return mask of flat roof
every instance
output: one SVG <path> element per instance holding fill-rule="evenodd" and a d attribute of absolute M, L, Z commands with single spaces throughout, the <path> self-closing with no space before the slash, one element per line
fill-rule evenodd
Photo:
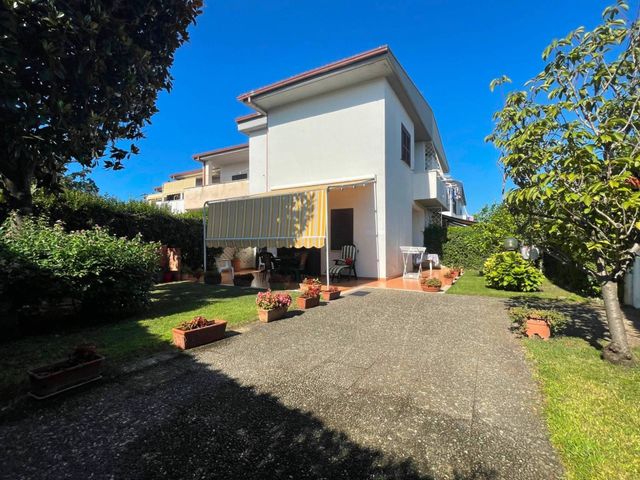
<path fill-rule="evenodd" d="M 388 53 L 390 50 L 388 45 L 384 45 L 322 66 L 301 73 L 285 79 L 242 94 L 237 97 L 239 101 L 246 101 L 250 96 L 259 95 L 277 90 L 314 77 L 319 76 L 355 63 Z"/>
<path fill-rule="evenodd" d="M 204 156 L 210 156 L 237 151 L 249 148 L 249 143 L 243 143 L 245 144 L 240 144 L 221 148 L 213 150 L 195 154 L 192 157 L 193 159 L 198 160 Z"/>
<path fill-rule="evenodd" d="M 192 170 L 175 173 L 169 175 L 170 178 L 174 178 L 194 175 L 203 173 L 202 172 L 202 168 L 197 168 L 199 169 L 194 169 Z"/>

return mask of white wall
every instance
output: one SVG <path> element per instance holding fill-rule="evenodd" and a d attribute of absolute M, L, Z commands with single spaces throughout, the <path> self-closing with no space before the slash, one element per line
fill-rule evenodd
<path fill-rule="evenodd" d="M 232 182 L 232 176 L 235 175 L 244 173 L 249 174 L 249 162 L 239 162 L 235 163 L 231 163 L 227 165 L 220 165 L 220 182 L 223 183 Z"/>
<path fill-rule="evenodd" d="M 392 277 L 402 274 L 403 266 L 400 246 L 413 244 L 413 220 L 412 216 L 413 194 L 413 169 L 401 160 L 401 124 L 411 133 L 412 143 L 412 166 L 415 161 L 414 135 L 414 125 L 395 93 L 389 84 L 385 81 L 385 178 L 384 182 L 385 194 L 386 228 L 387 235 L 385 241 L 386 259 L 386 277 Z"/>
<path fill-rule="evenodd" d="M 358 249 L 356 261 L 356 270 L 359 277 L 379 278 L 376 250 L 376 231 L 374 202 L 375 188 L 371 183 L 366 186 L 341 190 L 335 189 L 330 190 L 328 202 L 329 209 L 354 208 L 354 243 Z M 330 252 L 330 265 L 334 264 L 333 260 L 340 257 L 340 250 Z M 321 251 L 322 272 L 326 272 L 325 249 Z"/>
<path fill-rule="evenodd" d="M 262 193 L 267 191 L 267 173 L 266 169 L 267 155 L 267 128 L 249 133 L 249 154 L 250 158 L 249 173 L 249 190 L 250 194 L 255 194 Z"/>
<path fill-rule="evenodd" d="M 412 246 L 424 246 L 424 234 L 426 218 L 425 217 L 425 210 L 418 206 L 414 204 L 412 212 Z"/>

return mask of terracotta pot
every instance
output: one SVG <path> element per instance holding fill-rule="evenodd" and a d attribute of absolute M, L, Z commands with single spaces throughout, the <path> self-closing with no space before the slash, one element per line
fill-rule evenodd
<path fill-rule="evenodd" d="M 173 343 L 179 348 L 185 350 L 216 341 L 224 338 L 227 322 L 225 321 L 217 321 L 212 325 L 192 330 L 184 330 L 177 328 L 172 328 L 173 338 Z"/>
<path fill-rule="evenodd" d="M 326 291 L 322 291 L 321 294 L 323 300 L 326 301 L 334 300 L 340 297 L 341 292 L 339 290 L 337 291 L 331 291 L 333 292 Z"/>
<path fill-rule="evenodd" d="M 238 271 L 242 269 L 242 263 L 240 259 L 236 258 L 235 258 L 230 262 L 232 262 L 232 266 L 234 270 L 234 271 Z"/>
<path fill-rule="evenodd" d="M 298 297 L 296 301 L 297 303 L 298 308 L 303 309 L 307 309 L 315 307 L 319 305 L 320 297 L 318 296 L 319 297 L 314 297 L 308 298 Z"/>
<path fill-rule="evenodd" d="M 287 307 L 281 307 L 270 310 L 266 310 L 258 309 L 258 314 L 260 322 L 267 323 L 282 318 L 286 313 L 288 309 Z"/>
<path fill-rule="evenodd" d="M 451 277 L 451 278 L 444 277 L 443 276 L 442 281 L 443 286 L 450 285 L 452 285 L 455 279 L 456 278 Z"/>
<path fill-rule="evenodd" d="M 43 399 L 67 390 L 101 378 L 101 370 L 105 357 L 96 354 L 95 359 L 69 366 L 69 361 L 63 361 L 59 362 L 31 370 L 28 373 L 30 378 L 31 388 L 30 395 L 38 399 Z"/>
<path fill-rule="evenodd" d="M 529 317 L 526 322 L 526 335 L 531 338 L 531 337 L 538 336 L 543 339 L 548 339 L 551 335 L 550 327 L 546 321 L 542 319 L 533 317 Z"/>
<path fill-rule="evenodd" d="M 434 287 L 422 285 L 422 289 L 424 292 L 428 292 L 435 293 L 440 291 L 440 287 Z"/>

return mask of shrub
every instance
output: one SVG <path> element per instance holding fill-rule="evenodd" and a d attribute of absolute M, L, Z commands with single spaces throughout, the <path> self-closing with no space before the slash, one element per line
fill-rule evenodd
<path fill-rule="evenodd" d="M 447 228 L 439 225 L 432 224 L 426 227 L 423 233 L 423 241 L 428 253 L 434 253 L 439 255 L 443 255 L 443 244 L 446 240 L 447 234 Z"/>
<path fill-rule="evenodd" d="M 490 255 L 498 251 L 499 246 L 494 247 L 488 247 L 482 240 L 482 229 L 475 225 L 465 227 L 449 227 L 447 231 L 447 240 L 443 245 L 443 263 L 447 265 L 461 265 L 466 268 L 481 269 L 484 262 Z"/>
<path fill-rule="evenodd" d="M 27 219 L 18 227 L 14 227 L 12 219 L 8 219 L 0 227 L 0 304 L 4 305 L 6 312 L 0 312 L 0 317 L 20 321 L 31 318 L 55 318 L 48 314 L 53 310 L 59 312 L 61 306 L 66 306 L 66 310 L 58 316 L 65 319 L 75 313 L 83 313 L 83 321 L 108 316 L 117 318 L 140 309 L 148 303 L 151 289 L 159 264 L 159 244 L 144 242 L 140 236 L 129 239 L 116 237 L 99 227 L 81 231 L 66 232 L 60 223 L 50 227 L 44 219 Z"/>
<path fill-rule="evenodd" d="M 484 264 L 484 270 L 485 282 L 488 287 L 503 290 L 526 292 L 538 291 L 544 278 L 537 268 L 523 258 L 519 253 L 513 252 L 502 252 L 492 255 Z"/>
<path fill-rule="evenodd" d="M 429 287 L 435 287 L 439 288 L 442 286 L 442 282 L 437 278 L 433 277 L 428 277 L 430 278 L 425 278 L 421 279 L 421 284 L 426 286 Z"/>
<path fill-rule="evenodd" d="M 319 284 L 310 284 L 307 288 L 300 296 L 302 298 L 316 298 L 320 296 L 321 289 L 321 285 Z"/>
<path fill-rule="evenodd" d="M 257 294 L 256 299 L 256 304 L 258 309 L 265 310 L 271 310 L 282 307 L 287 308 L 291 305 L 292 299 L 290 295 L 286 293 L 272 293 L 270 289 L 265 292 L 261 292 Z"/>
<path fill-rule="evenodd" d="M 527 307 L 513 307 L 509 310 L 509 314 L 516 328 L 520 333 L 524 334 L 526 330 L 526 324 L 528 319 L 538 319 L 543 320 L 548 324 L 551 331 L 554 335 L 562 331 L 568 322 L 568 317 L 562 313 L 555 310 L 551 310 L 535 309 Z"/>

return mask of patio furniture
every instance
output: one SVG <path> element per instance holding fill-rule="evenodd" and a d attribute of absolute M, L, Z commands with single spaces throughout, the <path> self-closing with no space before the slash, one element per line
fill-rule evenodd
<path fill-rule="evenodd" d="M 342 278 L 343 272 L 348 274 L 349 276 L 353 275 L 356 280 L 358 279 L 356 271 L 356 259 L 357 249 L 355 245 L 351 244 L 342 246 L 340 258 L 334 260 L 334 265 L 330 267 L 329 271 L 332 281 L 337 276 L 339 281 Z"/>
<path fill-rule="evenodd" d="M 221 273 L 225 271 L 229 271 L 231 274 L 232 279 L 235 275 L 234 269 L 232 265 L 232 261 L 228 259 L 224 259 L 218 258 L 215 263 L 219 272 Z"/>
<path fill-rule="evenodd" d="M 399 246 L 403 257 L 403 278 L 419 279 L 421 275 L 422 269 L 422 259 L 426 249 L 425 247 L 409 246 Z M 408 272 L 407 269 L 410 259 L 413 259 L 413 255 L 419 255 L 419 258 L 417 262 L 418 266 L 418 272 Z M 413 267 L 413 261 L 409 264 Z"/>
<path fill-rule="evenodd" d="M 267 251 L 263 251 L 258 254 L 259 258 L 260 273 L 264 276 L 266 276 L 272 271 L 276 269 L 276 258 L 272 253 Z"/>
<path fill-rule="evenodd" d="M 437 267 L 440 265 L 439 255 L 437 254 L 427 254 L 426 256 L 426 260 L 424 261 L 428 262 L 429 266 L 429 271 L 431 275 L 434 266 Z"/>

